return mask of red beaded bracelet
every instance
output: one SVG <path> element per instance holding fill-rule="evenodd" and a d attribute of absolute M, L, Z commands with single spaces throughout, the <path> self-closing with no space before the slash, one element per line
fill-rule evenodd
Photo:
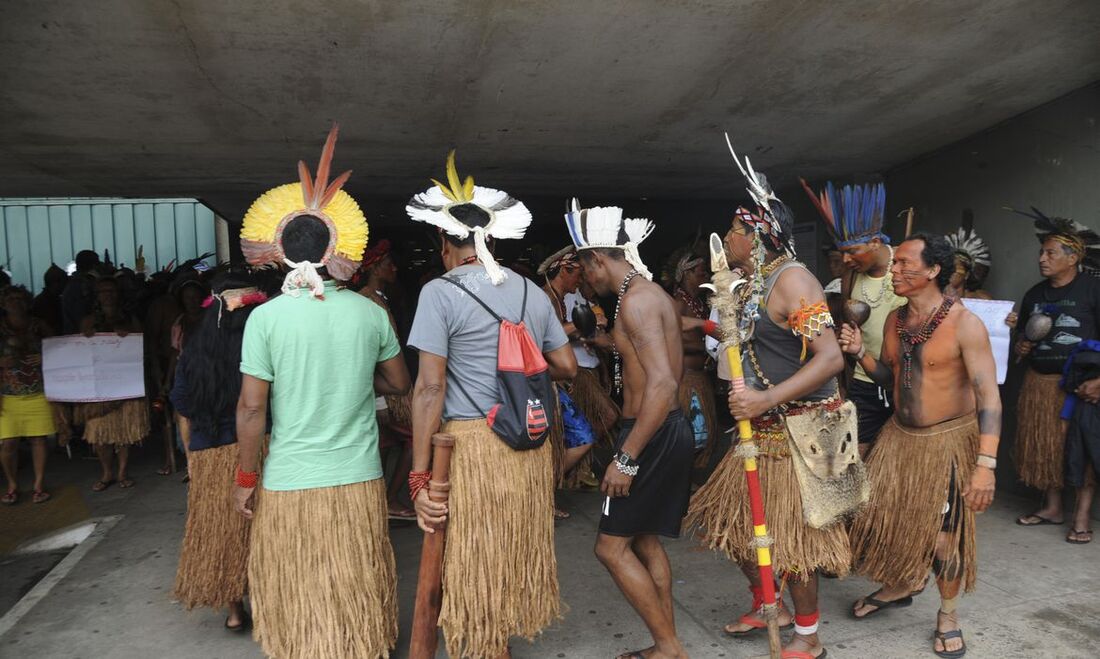
<path fill-rule="evenodd" d="M 428 487 L 431 477 L 431 471 L 414 472 L 410 471 L 408 480 L 410 491 L 410 498 L 415 503 L 419 491 Z"/>
<path fill-rule="evenodd" d="M 714 336 L 719 326 L 718 323 L 709 319 L 704 322 L 703 329 L 704 334 L 708 336 Z"/>
<path fill-rule="evenodd" d="M 258 481 L 258 472 L 244 472 L 238 464 L 236 471 L 235 482 L 237 486 L 244 488 L 255 488 Z"/>

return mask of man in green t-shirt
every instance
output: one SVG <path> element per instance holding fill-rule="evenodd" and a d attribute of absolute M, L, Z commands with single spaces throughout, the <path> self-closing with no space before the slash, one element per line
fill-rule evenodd
<path fill-rule="evenodd" d="M 374 396 L 407 392 L 411 382 L 386 312 L 365 298 L 335 284 L 350 277 L 361 258 L 367 235 L 365 219 L 354 200 L 339 189 L 346 175 L 329 186 L 326 178 L 336 132 L 332 129 L 316 182 L 309 179 L 304 163 L 302 183 L 282 186 L 265 193 L 248 211 L 242 225 L 242 251 L 253 266 L 274 263 L 291 268 L 282 287 L 283 295 L 257 308 L 247 320 L 241 354 L 242 385 L 237 414 L 237 429 L 240 451 L 235 498 L 238 511 L 252 519 L 249 578 L 256 637 L 267 656 L 374 657 L 387 655 L 397 637 L 395 562 L 388 535 L 385 490 L 379 456 Z M 272 428 L 258 500 L 252 505 L 269 402 Z"/>

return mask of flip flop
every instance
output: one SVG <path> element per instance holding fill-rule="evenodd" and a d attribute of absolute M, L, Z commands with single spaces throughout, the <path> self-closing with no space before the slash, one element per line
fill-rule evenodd
<path fill-rule="evenodd" d="M 1016 519 L 1016 524 L 1022 526 L 1028 527 L 1046 525 L 1060 525 L 1064 524 L 1064 520 L 1060 521 L 1054 520 L 1033 513 L 1031 514 L 1024 515 Z M 1024 521 L 1029 518 L 1034 518 L 1040 520 L 1036 522 L 1030 522 Z"/>
<path fill-rule="evenodd" d="M 632 651 L 618 655 L 616 659 L 623 659 L 624 657 L 627 659 L 646 659 L 643 653 L 648 650 L 653 648 L 647 648 L 642 650 Z"/>
<path fill-rule="evenodd" d="M 568 519 L 571 517 L 570 513 L 559 509 L 554 509 L 554 520 L 563 520 Z"/>
<path fill-rule="evenodd" d="M 949 659 L 956 659 L 965 655 L 967 650 L 963 634 L 961 629 L 944 632 L 934 631 L 934 639 L 939 639 L 946 649 L 946 640 L 956 638 L 964 641 L 962 647 L 955 651 L 939 650 L 935 650 L 935 643 L 933 646 L 933 651 L 937 656 Z"/>
<path fill-rule="evenodd" d="M 166 476 L 171 475 L 172 472 L 170 468 L 166 467 L 161 468 L 156 470 L 154 474 L 161 476 Z"/>
<path fill-rule="evenodd" d="M 36 504 L 44 503 L 48 501 L 53 497 L 50 493 L 43 490 L 35 490 L 32 495 L 32 502 Z"/>
<path fill-rule="evenodd" d="M 102 492 L 108 488 L 116 482 L 113 478 L 107 481 L 99 480 L 92 486 L 92 492 Z"/>
<path fill-rule="evenodd" d="M 135 481 L 129 478 L 126 478 L 119 480 L 118 484 L 120 489 L 129 489 L 135 485 Z"/>
<path fill-rule="evenodd" d="M 821 659 L 827 657 L 827 648 L 822 648 L 821 654 L 815 656 L 808 652 L 791 650 L 785 650 L 781 652 L 781 659 Z"/>
<path fill-rule="evenodd" d="M 855 606 L 849 610 L 850 617 L 858 620 L 862 620 L 870 617 L 886 609 L 893 608 L 902 608 L 910 606 L 913 601 L 912 594 L 892 601 L 883 601 L 878 599 L 874 596 L 881 594 L 881 588 L 870 595 L 864 597 L 862 606 L 870 605 L 877 608 L 861 616 L 857 615 L 854 610 Z"/>
<path fill-rule="evenodd" d="M 1082 530 L 1073 529 L 1066 537 L 1066 542 L 1072 544 L 1088 544 L 1091 542 L 1093 533 L 1092 529 Z M 1087 536 L 1087 539 L 1082 540 L 1078 539 L 1082 536 Z"/>
<path fill-rule="evenodd" d="M 18 490 L 8 490 L 0 499 L 0 503 L 7 505 L 14 505 L 18 500 Z"/>
<path fill-rule="evenodd" d="M 240 624 L 233 626 L 228 624 L 228 617 L 224 625 L 226 630 L 235 633 L 243 632 L 250 628 L 252 624 L 252 620 L 250 616 L 244 613 Z"/>
<path fill-rule="evenodd" d="M 729 625 L 723 627 L 722 631 L 725 635 L 736 638 L 745 637 L 767 627 L 766 621 L 757 616 L 753 613 L 746 613 L 739 617 L 738 622 L 750 626 L 750 629 L 742 631 L 733 631 L 728 629 Z M 787 624 L 780 626 L 780 630 L 787 630 L 794 626 L 793 620 Z"/>

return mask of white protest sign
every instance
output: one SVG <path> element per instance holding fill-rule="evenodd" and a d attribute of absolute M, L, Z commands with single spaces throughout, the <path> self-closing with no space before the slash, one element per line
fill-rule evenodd
<path fill-rule="evenodd" d="M 46 397 L 51 401 L 68 402 L 95 402 L 139 398 L 145 395 L 143 360 L 143 337 L 140 333 L 121 337 L 113 333 L 101 333 L 91 337 L 75 335 L 44 339 L 42 364 Z"/>
<path fill-rule="evenodd" d="M 1013 311 L 1014 302 L 1001 300 L 988 300 L 965 298 L 962 301 L 965 307 L 977 316 L 983 323 L 988 331 L 997 371 L 997 384 L 1003 384 L 1006 378 L 1009 354 L 1011 329 L 1005 323 L 1006 316 Z"/>

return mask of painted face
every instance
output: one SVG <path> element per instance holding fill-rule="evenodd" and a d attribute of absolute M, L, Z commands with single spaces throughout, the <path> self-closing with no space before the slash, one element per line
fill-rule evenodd
<path fill-rule="evenodd" d="M 882 243 L 877 237 L 865 243 L 846 246 L 839 248 L 844 266 L 851 270 L 862 273 L 865 273 L 874 267 L 877 259 L 878 249 Z"/>
<path fill-rule="evenodd" d="M 891 270 L 894 291 L 897 296 L 909 297 L 928 286 L 936 286 L 933 281 L 939 272 L 939 266 L 930 267 L 924 264 L 921 254 L 924 248 L 924 242 L 920 240 L 912 240 L 904 242 L 895 249 L 893 263 Z"/>
<path fill-rule="evenodd" d="M 1068 250 L 1063 243 L 1051 238 L 1043 242 L 1039 255 L 1039 271 L 1042 276 L 1049 279 L 1063 276 L 1071 271 L 1076 272 L 1080 257 Z"/>

